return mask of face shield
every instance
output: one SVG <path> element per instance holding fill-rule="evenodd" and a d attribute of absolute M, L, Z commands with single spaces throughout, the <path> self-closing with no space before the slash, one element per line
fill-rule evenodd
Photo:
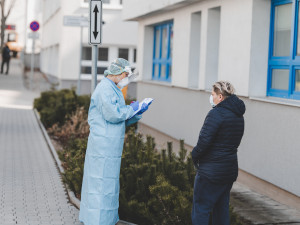
<path fill-rule="evenodd" d="M 124 78 L 117 84 L 121 89 L 121 90 L 126 86 L 137 78 L 139 74 L 137 70 L 138 69 L 134 69 L 132 72 L 132 68 L 128 66 L 127 65 L 123 71 L 129 74 L 128 75 L 128 76 Z"/>
<path fill-rule="evenodd" d="M 124 71 L 129 73 L 128 74 L 129 83 L 133 81 L 138 77 L 139 73 L 137 69 L 129 67 L 125 67 Z"/>

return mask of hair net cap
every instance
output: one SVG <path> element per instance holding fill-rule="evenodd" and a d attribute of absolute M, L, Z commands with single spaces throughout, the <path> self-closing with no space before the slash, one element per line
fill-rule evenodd
<path fill-rule="evenodd" d="M 118 75 L 124 72 L 126 72 L 126 68 L 129 67 L 130 67 L 130 65 L 128 61 L 122 58 L 118 58 L 114 60 L 104 72 L 104 74 L 105 76 L 110 75 Z"/>

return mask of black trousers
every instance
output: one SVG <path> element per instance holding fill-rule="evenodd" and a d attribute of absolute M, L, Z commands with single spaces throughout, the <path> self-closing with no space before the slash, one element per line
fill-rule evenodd
<path fill-rule="evenodd" d="M 211 182 L 205 178 L 201 177 L 199 173 L 197 173 L 195 178 L 194 189 L 193 203 L 192 214 L 192 221 L 193 225 L 208 225 L 209 223 L 210 214 L 212 211 L 212 225 L 230 225 L 229 208 L 230 191 L 232 187 L 233 183 L 231 182 L 224 184 L 216 184 Z"/>
<path fill-rule="evenodd" d="M 4 59 L 2 62 L 1 69 L 1 73 L 3 73 L 4 64 L 6 64 L 6 74 L 8 74 L 9 70 L 9 65 L 10 59 Z"/>

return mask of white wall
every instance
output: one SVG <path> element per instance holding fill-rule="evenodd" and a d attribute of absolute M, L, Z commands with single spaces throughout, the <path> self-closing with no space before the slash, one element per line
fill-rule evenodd
<path fill-rule="evenodd" d="M 206 50 L 206 64 L 204 65 L 205 69 L 205 89 L 207 90 L 211 90 L 212 84 L 218 81 L 219 67 L 219 54 L 220 32 L 221 16 L 222 10 L 220 6 L 208 9 L 207 29 L 206 32 L 207 39 Z"/>
<path fill-rule="evenodd" d="M 53 45 L 43 49 L 43 50 L 41 53 L 41 63 L 40 67 L 42 71 L 48 75 L 49 75 L 57 77 L 59 70 L 59 45 Z"/>
<path fill-rule="evenodd" d="M 197 89 L 198 87 L 199 82 L 200 62 L 200 51 L 202 46 L 200 45 L 201 41 L 201 31 L 202 27 L 201 12 L 194 12 L 196 13 L 192 13 L 191 18 L 190 40 L 189 53 L 189 60 L 188 83 L 188 87 Z"/>
<path fill-rule="evenodd" d="M 221 9 L 221 28 L 220 37 L 219 68 L 219 80 L 227 80 L 232 82 L 235 87 L 237 92 L 239 95 L 248 96 L 248 89 L 250 65 L 251 30 L 252 24 L 252 0 L 243 1 L 237 0 L 224 0 Z"/>
<path fill-rule="evenodd" d="M 89 4 L 81 0 L 65 0 L 57 2 L 52 6 L 50 11 L 45 14 L 44 21 L 43 41 L 42 68 L 43 72 L 55 76 L 61 80 L 77 80 L 80 72 L 80 63 L 85 66 L 90 66 L 92 61 L 86 61 L 80 62 L 80 28 L 64 26 L 63 21 L 64 16 L 83 16 L 88 17 L 89 9 Z M 116 0 L 111 2 L 111 4 L 103 4 L 103 20 L 105 23 L 102 28 L 102 44 L 101 46 L 109 48 L 109 61 L 111 61 L 118 56 L 118 48 L 129 48 L 129 53 L 130 61 L 133 62 L 133 49 L 136 48 L 137 38 L 137 22 L 122 22 L 121 11 L 122 7 L 119 5 L 119 1 Z M 88 46 L 88 27 L 83 27 L 82 46 Z M 98 66 L 108 66 L 108 62 L 102 62 L 98 61 Z M 51 0 L 45 0 L 44 6 L 47 7 L 51 2 Z M 84 79 L 90 79 L 90 75 L 89 77 L 84 77 Z"/>
<path fill-rule="evenodd" d="M 286 190 L 300 197 L 300 180 L 299 176 L 300 172 L 299 160 L 300 156 L 299 135 L 298 136 L 300 119 L 299 117 L 300 109 L 299 107 L 295 107 L 271 103 L 256 101 L 245 99 L 247 110 L 245 116 L 245 133 L 238 153 L 239 161 L 239 167 L 243 170 Z"/>
<path fill-rule="evenodd" d="M 123 9 L 123 13 L 124 19 L 128 20 L 136 18 L 159 10 L 177 8 L 187 4 L 190 4 L 192 2 L 197 2 L 200 0 L 154 0 L 150 1 L 146 0 L 123 0 L 123 4 L 127 6 Z"/>
<path fill-rule="evenodd" d="M 268 54 L 269 46 L 270 14 L 270 10 L 271 5 L 269 0 L 253 0 L 252 24 L 251 45 L 250 67 L 249 90 L 249 96 L 263 97 L 266 96 L 267 88 L 267 77 L 266 75 L 268 71 Z"/>
<path fill-rule="evenodd" d="M 149 16 L 139 20 L 139 49 L 138 58 L 139 68 L 142 68 L 144 80 L 151 80 L 152 68 L 152 57 L 153 47 L 151 49 L 153 37 L 153 32 L 151 27 L 157 23 L 173 19 L 174 27 L 173 53 L 172 66 L 172 80 L 170 85 L 181 87 L 189 87 L 189 73 L 196 73 L 198 77 L 198 88 L 201 90 L 209 90 L 213 82 L 224 79 L 231 81 L 236 87 L 237 95 L 248 96 L 248 89 L 250 65 L 251 30 L 252 18 L 252 1 L 227 0 L 223 1 L 216 0 L 214 1 L 204 1 L 185 7 L 153 16 Z M 193 55 L 191 52 L 190 43 L 196 41 L 191 38 L 191 19 L 192 13 L 201 13 L 201 31 L 199 40 L 200 44 L 199 67 L 199 71 L 190 71 L 190 65 Z M 216 45 L 217 38 L 210 46 L 208 40 L 210 41 L 217 36 L 217 32 L 210 33 L 209 20 L 209 16 L 208 11 L 216 7 L 220 7 L 220 23 L 217 28 L 219 31 L 219 48 L 209 57 Z M 217 77 L 209 80 L 210 68 L 216 70 L 217 67 Z M 210 25 L 214 25 L 213 20 Z"/>

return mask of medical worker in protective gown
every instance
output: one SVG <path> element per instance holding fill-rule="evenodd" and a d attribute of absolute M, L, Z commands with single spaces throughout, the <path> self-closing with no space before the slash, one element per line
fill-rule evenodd
<path fill-rule="evenodd" d="M 146 104 L 142 106 L 142 110 L 132 118 L 133 113 L 138 109 L 139 102 L 134 102 L 129 105 L 125 105 L 123 94 L 119 88 L 128 85 L 130 79 L 128 76 L 131 72 L 129 62 L 124 59 L 119 58 L 112 62 L 105 72 L 105 77 L 97 86 L 92 96 L 88 116 L 88 122 L 90 126 L 90 131 L 87 148 L 84 167 L 84 173 L 82 187 L 79 220 L 86 225 L 115 225 L 119 220 L 118 212 L 119 202 L 119 179 L 121 159 L 123 147 L 125 131 L 125 126 L 135 123 L 141 118 L 141 114 L 149 108 Z"/>

